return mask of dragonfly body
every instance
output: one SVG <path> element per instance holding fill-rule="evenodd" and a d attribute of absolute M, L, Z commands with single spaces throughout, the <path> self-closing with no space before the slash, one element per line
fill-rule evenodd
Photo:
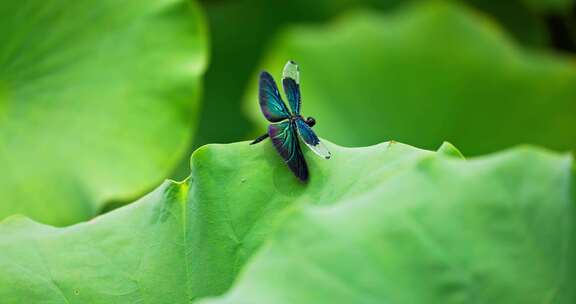
<path fill-rule="evenodd" d="M 250 144 L 252 145 L 260 142 L 264 140 L 269 137 L 269 133 L 265 133 L 252 141 Z M 313 127 L 316 123 L 315 119 L 313 117 L 309 117 L 305 120 L 306 124 L 310 127 Z M 291 117 L 291 120 L 296 119 Z M 302 118 L 301 115 L 300 118 Z"/>
<path fill-rule="evenodd" d="M 331 154 L 324 146 L 311 128 L 316 124 L 315 118 L 309 117 L 305 120 L 300 114 L 301 100 L 299 81 L 299 69 L 295 62 L 289 61 L 285 66 L 283 71 L 282 80 L 284 91 L 290 105 L 291 111 L 288 108 L 281 97 L 273 77 L 269 73 L 264 71 L 260 74 L 259 87 L 259 101 L 261 110 L 267 120 L 271 122 L 267 133 L 255 139 L 251 144 L 255 144 L 269 137 L 270 137 L 273 145 L 295 175 L 302 181 L 307 181 L 309 176 L 307 165 L 301 150 L 298 137 L 317 154 L 326 159 L 330 158 Z"/>

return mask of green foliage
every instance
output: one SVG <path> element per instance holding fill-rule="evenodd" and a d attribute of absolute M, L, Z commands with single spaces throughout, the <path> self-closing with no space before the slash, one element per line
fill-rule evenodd
<path fill-rule="evenodd" d="M 489 152 L 520 143 L 534 143 L 557 149 L 574 149 L 576 141 L 576 68 L 573 58 L 552 51 L 576 51 L 576 30 L 571 0 L 463 0 L 457 1 L 345 0 L 290 1 L 246 0 L 203 1 L 211 34 L 210 56 L 204 18 L 196 2 L 185 0 L 47 0 L 25 0 L 0 2 L 0 303 L 256 303 L 544 303 L 571 304 L 576 302 L 576 234 L 576 172 L 571 156 L 525 146 L 468 160 L 448 142 L 433 152 L 394 142 L 398 140 L 431 149 L 446 139 L 457 144 L 468 155 Z M 207 145 L 195 151 L 189 165 L 186 150 L 203 143 L 235 141 L 254 132 L 259 136 L 267 123 L 259 112 L 256 94 L 256 65 L 278 76 L 287 59 L 297 60 L 301 65 L 304 114 L 316 117 L 318 134 L 344 145 L 364 145 L 392 140 L 379 145 L 350 149 L 327 142 L 334 158 L 326 162 L 305 148 L 311 176 L 308 184 L 297 181 L 268 141 L 251 147 L 246 141 L 228 145 Z M 147 191 L 177 166 L 176 176 L 189 176 L 182 182 L 168 181 L 130 205 L 113 210 Z M 205 92 L 202 110 L 198 105 L 201 91 Z M 204 82 L 208 56 L 213 59 Z M 242 106 L 250 117 L 239 117 Z"/>
<path fill-rule="evenodd" d="M 22 0 L 18 1 L 3 1 L 0 5 L 0 126 L 0 219 L 15 213 L 22 213 L 46 223 L 64 225 L 92 218 L 108 201 L 132 199 L 156 184 L 168 173 L 186 151 L 198 102 L 200 78 L 206 66 L 206 35 L 201 14 L 196 4 L 189 1 L 130 0 L 126 1 L 61 1 Z"/>
<path fill-rule="evenodd" d="M 279 30 L 288 24 L 298 22 L 324 21 L 347 9 L 351 9 L 370 2 L 381 2 L 380 7 L 388 7 L 394 4 L 399 0 L 372 1 L 338 0 L 316 0 L 312 2 L 305 0 L 281 1 L 257 0 L 224 0 L 205 3 L 207 18 L 210 25 L 211 37 L 211 65 L 206 75 L 204 99 L 210 101 L 203 105 L 198 134 L 196 141 L 196 146 L 216 142 L 233 142 L 244 137 L 254 128 L 245 117 L 239 115 L 242 96 L 253 72 L 265 49 Z M 188 168 L 186 163 L 182 174 L 187 174 Z"/>
<path fill-rule="evenodd" d="M 574 199 L 568 196 L 571 190 L 570 158 L 555 156 L 532 149 L 519 149 L 466 162 L 438 157 L 426 156 L 415 161 L 413 165 L 387 178 L 371 189 L 358 195 L 335 201 L 329 206 L 307 206 L 296 209 L 246 267 L 232 291 L 220 299 L 202 303 L 433 303 L 571 303 L 576 300 L 573 287 L 575 247 Z"/>
<path fill-rule="evenodd" d="M 360 146 L 391 139 L 430 148 L 445 140 L 453 142 L 467 154 L 473 155 L 490 152 L 521 143 L 533 143 L 561 150 L 575 149 L 576 111 L 576 66 L 569 58 L 520 49 L 489 20 L 458 5 L 435 2 L 407 7 L 393 14 L 385 15 L 363 12 L 349 15 L 328 26 L 307 26 L 293 27 L 279 35 L 261 67 L 278 76 L 284 63 L 290 58 L 300 63 L 304 114 L 314 116 L 318 122 L 316 129 L 320 135 L 340 144 Z M 262 126 L 267 123 L 262 117 L 257 105 L 255 78 L 244 103 L 251 117 Z"/>
<path fill-rule="evenodd" d="M 293 24 L 321 24 L 354 10 L 367 9 L 388 13 L 395 12 L 398 8 L 422 1 L 382 0 L 315 0 L 272 1 L 265 0 L 220 0 L 204 2 L 211 35 L 211 64 L 206 76 L 204 88 L 206 102 L 203 107 L 198 134 L 194 146 L 215 142 L 221 143 L 237 141 L 253 131 L 253 127 L 247 119 L 236 114 L 240 109 L 240 101 L 244 96 L 246 87 L 252 83 L 255 69 L 266 49 L 278 32 Z M 551 13 L 564 12 L 570 10 L 571 0 L 461 0 L 460 3 L 474 9 L 474 14 L 480 14 L 501 26 L 522 45 L 541 48 L 548 48 L 553 44 L 546 22 L 546 16 Z M 184 177 L 187 173 L 187 167 L 184 162 L 178 175 Z M 229 111 L 222 111 L 223 107 Z"/>
<path fill-rule="evenodd" d="M 406 303 L 453 303 L 460 302 L 499 303 L 573 303 L 576 299 L 573 293 L 574 229 L 574 177 L 570 157 L 530 148 L 520 148 L 486 157 L 464 160 L 450 156 L 459 152 L 446 143 L 437 154 L 396 143 L 388 143 L 362 148 L 345 148 L 329 144 L 334 157 L 327 161 L 305 153 L 311 168 L 310 184 L 302 184 L 295 179 L 268 142 L 253 146 L 243 142 L 230 145 L 208 145 L 193 153 L 191 177 L 183 183 L 168 182 L 137 202 L 87 222 L 64 228 L 45 226 L 20 217 L 13 217 L 0 224 L 0 293 L 3 303 L 39 302 L 62 303 L 187 303 L 191 300 L 224 293 L 236 282 L 231 292 L 207 303 Z"/>

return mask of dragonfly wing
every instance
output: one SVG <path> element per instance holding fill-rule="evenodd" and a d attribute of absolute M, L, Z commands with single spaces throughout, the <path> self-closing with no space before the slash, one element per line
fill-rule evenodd
<path fill-rule="evenodd" d="M 280 95 L 277 87 L 275 82 L 273 78 L 269 73 L 264 71 L 260 74 L 259 87 L 259 102 L 261 110 L 265 117 L 271 122 L 277 122 L 281 121 L 290 117 L 290 113 Z"/>
<path fill-rule="evenodd" d="M 306 123 L 305 121 L 300 118 L 295 121 L 297 128 L 299 133 L 302 139 L 310 149 L 323 158 L 328 159 L 331 157 L 331 154 L 313 131 Z"/>
<path fill-rule="evenodd" d="M 268 133 L 274 146 L 278 152 L 280 154 L 291 170 L 301 181 L 308 181 L 308 168 L 301 150 L 297 134 L 295 122 L 285 121 L 277 124 L 271 124 L 268 129 Z"/>
<path fill-rule="evenodd" d="M 282 78 L 282 82 L 284 90 L 290 106 L 294 115 L 298 115 L 300 113 L 301 105 L 301 97 L 299 81 L 299 68 L 297 64 L 293 61 L 289 61 L 285 66 L 283 71 Z"/>

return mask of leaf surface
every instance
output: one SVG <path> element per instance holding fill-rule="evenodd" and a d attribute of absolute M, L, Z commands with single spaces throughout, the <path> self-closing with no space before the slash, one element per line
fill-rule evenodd
<path fill-rule="evenodd" d="M 223 297 L 201 300 L 210 303 L 435 303 L 489 302 L 500 303 L 572 303 L 576 297 L 573 292 L 574 230 L 574 174 L 570 157 L 532 148 L 523 147 L 485 157 L 462 160 L 455 148 L 447 143 L 436 153 L 397 143 L 388 143 L 362 148 L 345 148 L 327 143 L 334 157 L 327 161 L 316 157 L 310 150 L 305 153 L 311 172 L 309 184 L 303 184 L 293 176 L 269 142 L 252 146 L 243 142 L 235 144 L 203 146 L 192 155 L 190 178 L 181 183 L 169 181 L 138 201 L 87 222 L 64 228 L 54 228 L 19 217 L 9 218 L 0 224 L 0 294 L 4 303 L 38 302 L 57 303 L 186 303 L 211 296 Z"/>
<path fill-rule="evenodd" d="M 0 5 L 0 122 L 0 219 L 19 212 L 45 223 L 64 225 L 88 219 L 98 213 L 107 202 L 132 200 L 146 192 L 170 172 L 185 151 L 191 136 L 197 106 L 200 80 L 206 65 L 206 37 L 202 15 L 195 2 L 175 0 L 160 1 L 146 0 L 62 1 L 23 0 L 19 1 L 3 1 Z"/>

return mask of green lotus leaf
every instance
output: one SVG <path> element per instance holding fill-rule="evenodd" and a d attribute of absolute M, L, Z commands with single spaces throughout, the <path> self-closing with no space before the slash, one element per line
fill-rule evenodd
<path fill-rule="evenodd" d="M 301 183 L 292 175 L 268 141 L 254 146 L 243 142 L 229 145 L 209 145 L 196 150 L 192 157 L 190 177 L 183 182 L 168 181 L 140 200 L 86 222 L 63 228 L 42 225 L 21 217 L 12 217 L 0 224 L 0 297 L 4 303 L 40 302 L 61 303 L 188 303 L 200 300 L 212 303 L 366 303 L 398 302 L 449 303 L 471 299 L 483 303 L 527 303 L 549 301 L 572 304 L 574 238 L 574 183 L 571 158 L 534 148 L 520 148 L 485 157 L 462 160 L 454 146 L 446 144 L 436 153 L 393 142 L 362 148 L 346 148 L 327 143 L 334 157 L 330 160 L 320 159 L 308 150 L 305 155 L 310 167 L 311 178 L 308 184 Z M 220 294 L 223 298 L 205 299 Z"/>
<path fill-rule="evenodd" d="M 259 70 L 269 70 L 278 79 L 285 61 L 292 59 L 300 63 L 303 114 L 315 117 L 318 122 L 316 129 L 319 135 L 344 145 L 362 146 L 389 140 L 408 142 L 429 149 L 445 139 L 453 143 L 467 155 L 474 155 L 497 151 L 520 143 L 531 143 L 559 150 L 576 149 L 576 102 L 576 64 L 572 58 L 521 49 L 490 20 L 457 4 L 436 1 L 411 5 L 390 14 L 359 12 L 342 17 L 332 24 L 319 26 L 294 26 L 278 35 Z M 257 82 L 254 77 L 245 100 L 246 112 L 262 127 L 267 123 L 258 109 Z"/>
<path fill-rule="evenodd" d="M 520 148 L 466 161 L 428 155 L 414 161 L 413 165 L 359 195 L 340 199 L 327 206 L 301 205 L 292 212 L 243 270 L 231 292 L 222 297 L 200 302 L 204 304 L 239 303 L 530 303 L 572 303 L 576 300 L 573 286 L 576 279 L 573 271 L 576 245 L 574 175 L 571 171 L 572 157 L 555 155 L 533 148 Z"/>
<path fill-rule="evenodd" d="M 21 213 L 45 223 L 64 225 L 88 219 L 98 213 L 107 202 L 130 200 L 147 192 L 168 174 L 186 151 L 198 102 L 200 79 L 206 64 L 206 36 L 202 14 L 194 2 L 175 0 L 162 1 L 144 0 L 115 1 L 111 0 L 97 1 L 24 0 L 20 1 L 3 1 L 0 5 L 0 122 L 0 219 L 12 214 Z"/>

